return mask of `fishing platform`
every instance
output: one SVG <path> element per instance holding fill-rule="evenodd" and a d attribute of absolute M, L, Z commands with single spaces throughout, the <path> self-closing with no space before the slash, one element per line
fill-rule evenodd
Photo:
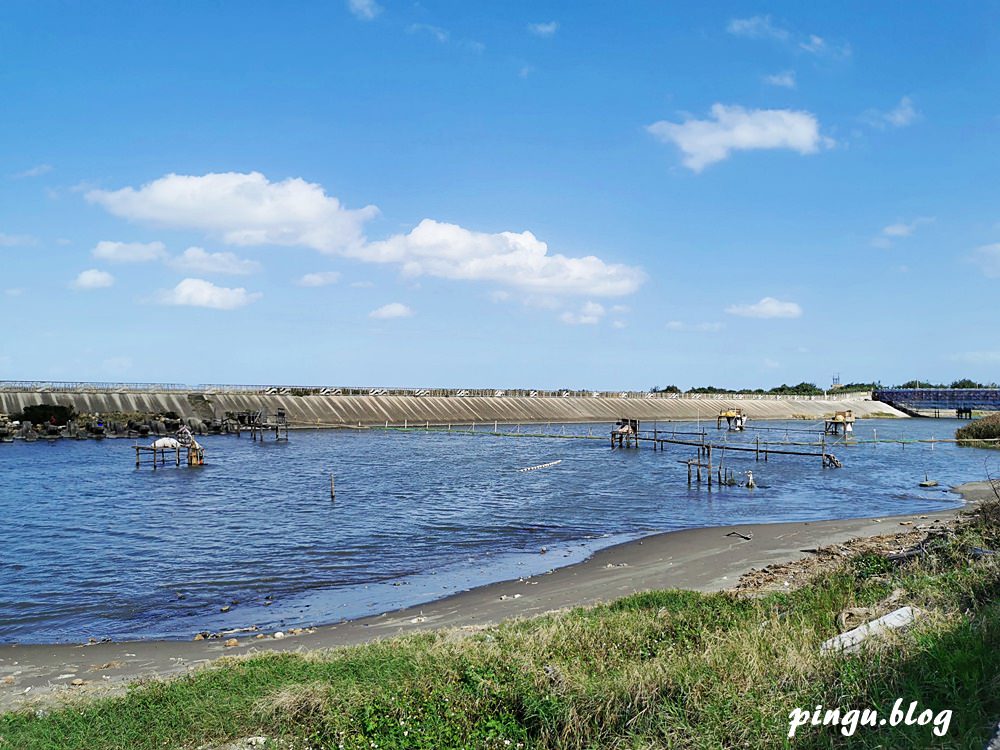
<path fill-rule="evenodd" d="M 264 410 L 260 410 L 233 412 L 227 412 L 225 416 L 226 421 L 239 437 L 243 431 L 249 430 L 254 441 L 264 441 L 265 436 L 273 432 L 275 442 L 287 442 L 289 426 L 285 409 L 279 407 L 272 417 Z"/>
<path fill-rule="evenodd" d="M 617 423 L 611 433 L 611 448 L 639 448 L 642 443 L 650 444 L 654 451 L 664 451 L 667 445 L 694 447 L 698 450 L 695 457 L 679 461 L 688 466 L 688 483 L 695 477 L 700 484 L 704 471 L 710 488 L 713 482 L 713 476 L 720 485 L 734 483 L 735 479 L 723 464 L 726 452 L 753 453 L 757 461 L 767 461 L 773 456 L 819 457 L 823 468 L 842 468 L 842 463 L 827 448 L 825 430 L 821 435 L 818 451 L 775 448 L 766 441 L 762 442 L 758 434 L 753 444 L 711 443 L 704 431 L 690 432 L 664 431 L 655 426 L 653 430 L 643 430 L 638 419 L 622 418 Z M 721 430 L 721 415 L 718 423 Z"/>

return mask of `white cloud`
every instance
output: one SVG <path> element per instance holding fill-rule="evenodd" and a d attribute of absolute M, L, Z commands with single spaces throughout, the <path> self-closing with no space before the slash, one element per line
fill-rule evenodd
<path fill-rule="evenodd" d="M 770 16 L 754 16 L 749 18 L 739 19 L 731 19 L 727 26 L 727 32 L 736 36 L 757 39 L 775 39 L 781 41 L 789 40 L 790 32 L 786 29 L 776 26 L 772 21 Z"/>
<path fill-rule="evenodd" d="M 907 237 L 913 234 L 916 228 L 921 225 L 932 222 L 934 218 L 926 217 L 920 217 L 909 223 L 902 222 L 886 226 L 882 231 L 883 235 L 894 237 Z"/>
<path fill-rule="evenodd" d="M 887 111 L 871 109 L 862 114 L 862 120 L 873 127 L 884 129 L 888 127 L 898 128 L 907 126 L 919 119 L 920 114 L 916 109 L 910 96 L 904 96 L 895 107 Z"/>
<path fill-rule="evenodd" d="M 680 321 L 673 320 L 667 322 L 665 326 L 667 330 L 681 332 L 700 332 L 704 333 L 713 332 L 717 332 L 723 329 L 724 325 L 718 322 L 704 322 L 691 324 Z"/>
<path fill-rule="evenodd" d="M 973 251 L 972 260 L 982 271 L 987 277 L 994 278 L 1000 278 L 1000 243 L 995 243 L 977 248 Z"/>
<path fill-rule="evenodd" d="M 441 278 L 495 282 L 539 294 L 567 294 L 597 296 L 617 296 L 633 293 L 646 278 L 638 267 L 607 263 L 595 256 L 575 257 L 548 253 L 548 246 L 528 231 L 490 234 L 470 231 L 460 226 L 426 219 L 408 233 L 395 235 L 383 241 L 366 243 L 362 231 L 364 223 L 379 213 L 373 205 L 361 210 L 347 210 L 319 186 L 296 178 L 273 183 L 257 172 L 247 174 L 231 173 L 196 176 L 168 175 L 136 189 L 131 187 L 115 191 L 91 190 L 87 199 L 126 219 L 185 229 L 198 229 L 217 235 L 230 244 L 303 246 L 371 263 L 397 264 L 407 276 L 429 275 Z"/>
<path fill-rule="evenodd" d="M 355 288 L 370 288 L 374 287 L 374 283 L 370 281 L 355 281 L 350 284 L 350 287 Z"/>
<path fill-rule="evenodd" d="M 802 314 L 802 309 L 797 303 L 780 301 L 772 297 L 765 297 L 755 304 L 733 305 L 726 308 L 725 312 L 732 315 L 764 319 L 777 318 L 799 318 Z"/>
<path fill-rule="evenodd" d="M 100 205 L 114 215 L 134 221 L 175 228 L 196 229 L 219 235 L 225 243 L 235 245 L 259 245 L 306 246 L 325 252 L 336 252 L 363 244 L 363 225 L 379 213 L 375 205 L 355 210 L 344 208 L 337 198 L 326 195 L 321 186 L 296 177 L 272 183 L 260 172 L 246 173 L 212 173 L 201 176 L 169 174 L 137 189 L 128 187 L 115 191 L 91 190 L 86 193 L 87 200 Z"/>
<path fill-rule="evenodd" d="M 446 43 L 449 39 L 449 33 L 446 29 L 428 24 L 416 23 L 411 25 L 407 28 L 407 32 L 411 34 L 420 33 L 425 33 L 431 36 L 440 43 Z"/>
<path fill-rule="evenodd" d="M 105 288 L 112 286 L 114 283 L 114 277 L 109 273 L 95 269 L 91 269 L 81 272 L 71 284 L 73 288 L 83 290 Z"/>
<path fill-rule="evenodd" d="M 166 253 L 166 248 L 162 242 L 141 243 L 134 243 L 107 241 L 99 241 L 92 251 L 93 256 L 100 259 L 113 262 L 145 262 L 157 260 L 164 257 Z"/>
<path fill-rule="evenodd" d="M 794 51 L 803 51 L 817 56 L 846 57 L 851 56 L 851 48 L 849 44 L 831 44 L 823 38 L 815 34 L 804 34 L 774 23 L 769 15 L 737 19 L 730 19 L 726 31 L 733 35 L 753 39 L 773 40 L 782 43 Z"/>
<path fill-rule="evenodd" d="M 920 226 L 934 222 L 934 217 L 918 217 L 909 222 L 899 222 L 885 226 L 880 232 L 878 236 L 873 239 L 871 243 L 874 247 L 887 248 L 892 247 L 895 240 L 911 236 L 916 230 Z"/>
<path fill-rule="evenodd" d="M 526 78 L 530 76 L 536 70 L 534 66 L 527 64 L 525 64 L 520 66 L 518 70 L 518 76 L 521 78 Z"/>
<path fill-rule="evenodd" d="M 368 21 L 372 20 L 383 11 L 382 7 L 374 0 L 347 0 L 347 6 L 350 12 L 356 17 L 361 20 Z"/>
<path fill-rule="evenodd" d="M 601 304 L 588 301 L 582 306 L 578 312 L 567 311 L 560 314 L 560 320 L 565 323 L 573 325 L 597 325 L 607 312 Z"/>
<path fill-rule="evenodd" d="M 425 219 L 408 234 L 394 236 L 385 241 L 373 243 L 364 248 L 364 260 L 401 264 L 403 272 L 410 276 L 430 275 L 442 278 L 496 282 L 534 293 L 618 296 L 633 293 L 646 277 L 639 268 L 618 264 L 609 264 L 594 256 L 574 258 L 559 254 L 549 255 L 547 245 L 529 232 L 502 232 L 493 234 L 471 231 L 460 226 Z"/>
<path fill-rule="evenodd" d="M 4 295 L 10 297 L 20 297 L 23 293 L 23 289 L 19 288 L 8 288 L 4 290 Z"/>
<path fill-rule="evenodd" d="M 647 127 L 648 131 L 663 142 L 676 144 L 684 155 L 683 164 L 697 173 L 710 164 L 727 159 L 731 152 L 736 150 L 789 149 L 804 155 L 815 153 L 823 146 L 831 146 L 833 141 L 820 135 L 818 120 L 810 112 L 789 110 L 749 110 L 737 105 L 729 106 L 717 103 L 711 108 L 711 119 L 700 120 L 689 118 L 681 123 L 659 121 Z"/>
<path fill-rule="evenodd" d="M 200 247 L 193 246 L 188 248 L 179 256 L 170 259 L 170 266 L 184 271 L 209 274 L 240 275 L 246 275 L 254 273 L 260 270 L 260 264 L 255 261 L 241 258 L 230 252 L 209 253 Z"/>
<path fill-rule="evenodd" d="M 0 232 L 0 247 L 17 247 L 28 246 L 37 244 L 37 239 L 29 235 L 11 235 Z"/>
<path fill-rule="evenodd" d="M 50 172 L 54 169 L 50 164 L 40 164 L 13 175 L 14 179 L 27 178 L 31 178 L 41 176 Z"/>
<path fill-rule="evenodd" d="M 827 47 L 826 41 L 821 37 L 814 34 L 810 34 L 807 39 L 799 44 L 800 48 L 808 52 L 816 54 L 826 51 Z"/>
<path fill-rule="evenodd" d="M 330 271 L 328 272 L 323 272 L 309 273 L 302 276 L 298 282 L 298 286 L 309 287 L 321 287 L 336 283 L 340 277 L 340 272 Z"/>
<path fill-rule="evenodd" d="M 551 21 L 549 22 L 529 24 L 527 28 L 530 33 L 540 37 L 551 37 L 555 34 L 559 27 L 558 21 Z"/>
<path fill-rule="evenodd" d="M 509 292 L 502 290 L 495 290 L 490 293 L 489 297 L 492 302 L 496 303 L 505 302 L 509 300 L 511 296 Z"/>
<path fill-rule="evenodd" d="M 796 88 L 796 76 L 794 71 L 784 71 L 778 73 L 764 76 L 763 81 L 770 85 L 791 89 Z"/>
<path fill-rule="evenodd" d="M 412 309 L 402 303 L 394 302 L 382 306 L 370 312 L 369 317 L 375 319 L 391 319 L 412 317 L 414 313 Z"/>
<path fill-rule="evenodd" d="M 163 305 L 190 306 L 224 310 L 230 310 L 245 306 L 261 297 L 261 293 L 250 293 L 244 288 L 229 288 L 217 286 L 206 280 L 194 278 L 186 278 L 180 282 L 171 290 L 161 293 L 159 300 Z"/>
<path fill-rule="evenodd" d="M 612 326 L 616 329 L 623 329 L 627 327 L 626 322 L 621 320 L 614 320 Z"/>

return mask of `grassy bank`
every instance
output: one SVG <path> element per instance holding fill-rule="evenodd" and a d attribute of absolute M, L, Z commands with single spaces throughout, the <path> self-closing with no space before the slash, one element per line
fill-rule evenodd
<path fill-rule="evenodd" d="M 326 652 L 266 655 L 228 660 L 185 678 L 136 686 L 127 695 L 38 713 L 18 712 L 0 717 L 0 746 L 3 750 L 221 748 L 240 738 L 267 736 L 272 748 L 513 748 L 924 747 L 981 748 L 1000 715 L 1000 560 L 975 548 L 1000 549 L 1000 509 L 990 503 L 956 532 L 929 539 L 923 556 L 898 564 L 872 553 L 853 557 L 799 589 L 766 594 L 659 592 L 632 596 L 604 606 L 567 612 L 476 631 L 437 632 Z M 794 708 L 873 708 L 888 714 L 897 698 L 925 709 L 953 711 L 946 737 L 934 736 L 931 726 L 862 727 L 848 740 L 834 727 L 803 726 L 788 740 L 789 712 Z M 820 656 L 819 644 L 839 632 L 838 615 L 868 618 L 906 604 L 928 612 L 910 631 L 877 641 L 855 655 Z"/>
<path fill-rule="evenodd" d="M 956 437 L 962 445 L 974 447 L 1000 448 L 1000 423 L 1000 414 L 992 414 L 969 423 L 956 431 Z"/>

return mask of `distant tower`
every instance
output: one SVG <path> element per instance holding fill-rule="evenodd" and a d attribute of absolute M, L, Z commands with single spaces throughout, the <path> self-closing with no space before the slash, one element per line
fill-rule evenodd
<path fill-rule="evenodd" d="M 835 390 L 841 388 L 841 377 L 839 373 L 833 374 L 832 382 L 830 390 Z"/>

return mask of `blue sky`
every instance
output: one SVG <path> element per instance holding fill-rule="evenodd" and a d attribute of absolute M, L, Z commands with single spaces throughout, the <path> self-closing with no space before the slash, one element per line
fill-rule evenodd
<path fill-rule="evenodd" d="M 0 309 L 0 379 L 490 387 L 648 388 L 653 385 L 769 386 L 784 382 L 868 381 L 1000 379 L 1000 180 L 1000 48 L 998 3 L 477 3 L 352 0 L 326 3 L 105 3 L 5 2 L 0 10 Z"/>

